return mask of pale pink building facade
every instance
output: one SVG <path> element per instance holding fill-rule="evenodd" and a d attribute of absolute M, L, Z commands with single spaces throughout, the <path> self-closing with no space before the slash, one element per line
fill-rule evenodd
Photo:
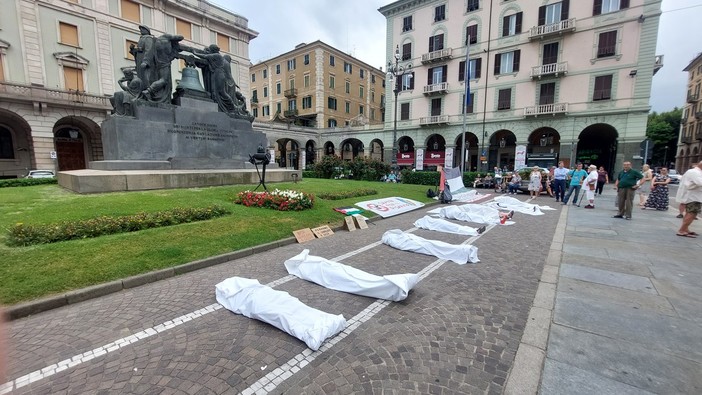
<path fill-rule="evenodd" d="M 621 161 L 636 159 L 639 153 L 639 143 L 644 140 L 653 74 L 662 66 L 662 56 L 655 55 L 661 0 L 576 0 L 546 1 L 460 0 L 433 1 L 399 0 L 378 10 L 387 18 L 387 58 L 394 60 L 395 51 L 399 51 L 399 66 L 411 65 L 410 74 L 400 78 L 397 106 L 398 163 L 405 166 L 416 165 L 416 153 L 424 154 L 423 167 L 452 162 L 456 166 L 460 164 L 465 86 L 466 39 L 471 36 L 469 77 L 472 102 L 465 117 L 467 146 L 466 169 L 491 169 L 495 166 L 511 168 L 515 165 L 516 146 L 527 146 L 527 161 L 544 165 L 559 158 L 568 164 L 579 162 L 599 164 L 611 171 L 621 168 Z M 395 116 L 395 84 L 389 81 L 386 85 L 385 152 L 390 154 Z"/>

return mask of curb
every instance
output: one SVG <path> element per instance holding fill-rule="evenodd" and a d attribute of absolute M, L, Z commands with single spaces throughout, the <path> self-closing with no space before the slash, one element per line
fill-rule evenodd
<path fill-rule="evenodd" d="M 10 321 L 69 305 L 96 298 L 169 278 L 220 264 L 248 256 L 268 251 L 280 247 L 296 243 L 296 239 L 292 236 L 283 239 L 199 260 L 160 270 L 137 275 L 75 290 L 64 293 L 5 307 L 4 312 L 5 318 Z M 378 215 L 367 221 L 372 223 L 384 219 Z M 343 224 L 332 228 L 334 232 L 344 230 Z M 439 202 L 428 202 L 424 206 L 430 206 Z"/>

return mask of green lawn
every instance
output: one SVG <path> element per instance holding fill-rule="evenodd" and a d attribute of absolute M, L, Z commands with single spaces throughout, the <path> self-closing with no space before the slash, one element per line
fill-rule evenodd
<path fill-rule="evenodd" d="M 270 184 L 271 188 L 292 189 L 315 194 L 330 191 L 346 191 L 361 188 L 378 189 L 378 195 L 332 201 L 317 199 L 313 209 L 300 212 L 282 212 L 266 209 L 244 207 L 231 203 L 235 194 L 252 186 L 237 186 L 86 195 L 78 195 L 54 185 L 46 185 L 0 189 L 0 304 L 11 304 L 172 266 L 292 236 L 292 230 L 326 224 L 333 226 L 341 224 L 342 215 L 331 209 L 335 207 L 348 206 L 358 201 L 391 196 L 400 196 L 425 202 L 427 186 L 341 180 L 306 179 L 296 184 Z M 204 207 L 214 204 L 223 205 L 231 209 L 232 215 L 212 220 L 95 238 L 26 247 L 9 247 L 6 243 L 7 228 L 15 223 L 36 224 L 52 223 L 71 219 L 86 219 L 102 215 L 117 216 L 170 209 L 174 207 Z"/>

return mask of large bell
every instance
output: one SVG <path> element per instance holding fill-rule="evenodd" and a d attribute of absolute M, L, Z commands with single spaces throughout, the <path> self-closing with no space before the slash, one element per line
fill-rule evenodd
<path fill-rule="evenodd" d="M 199 73 L 197 69 L 193 67 L 186 67 L 182 69 L 182 78 L 178 84 L 177 89 L 181 89 L 187 91 L 189 90 L 192 91 L 206 92 L 201 83 L 200 84 Z"/>

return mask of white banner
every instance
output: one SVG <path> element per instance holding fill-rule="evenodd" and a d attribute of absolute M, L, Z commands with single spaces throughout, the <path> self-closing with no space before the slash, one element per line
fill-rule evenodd
<path fill-rule="evenodd" d="M 424 150 L 422 149 L 417 149 L 416 152 L 416 164 L 415 169 L 419 171 L 423 170 L 424 160 Z"/>
<path fill-rule="evenodd" d="M 307 169 L 306 168 L 306 151 L 301 149 L 300 151 L 299 149 L 299 156 L 298 169 L 303 170 Z"/>
<path fill-rule="evenodd" d="M 516 171 L 523 168 L 526 167 L 526 153 L 527 149 L 525 145 L 517 145 L 515 149 L 515 163 L 514 167 Z"/>
<path fill-rule="evenodd" d="M 420 202 L 405 198 L 397 197 L 390 197 L 386 198 L 359 202 L 355 204 L 363 209 L 371 211 L 379 215 L 384 218 L 411 211 L 424 206 L 424 204 Z"/>
<path fill-rule="evenodd" d="M 448 148 L 448 146 L 445 150 L 445 157 L 444 166 L 447 168 L 452 168 L 453 166 L 453 159 L 454 149 L 452 148 Z"/>

